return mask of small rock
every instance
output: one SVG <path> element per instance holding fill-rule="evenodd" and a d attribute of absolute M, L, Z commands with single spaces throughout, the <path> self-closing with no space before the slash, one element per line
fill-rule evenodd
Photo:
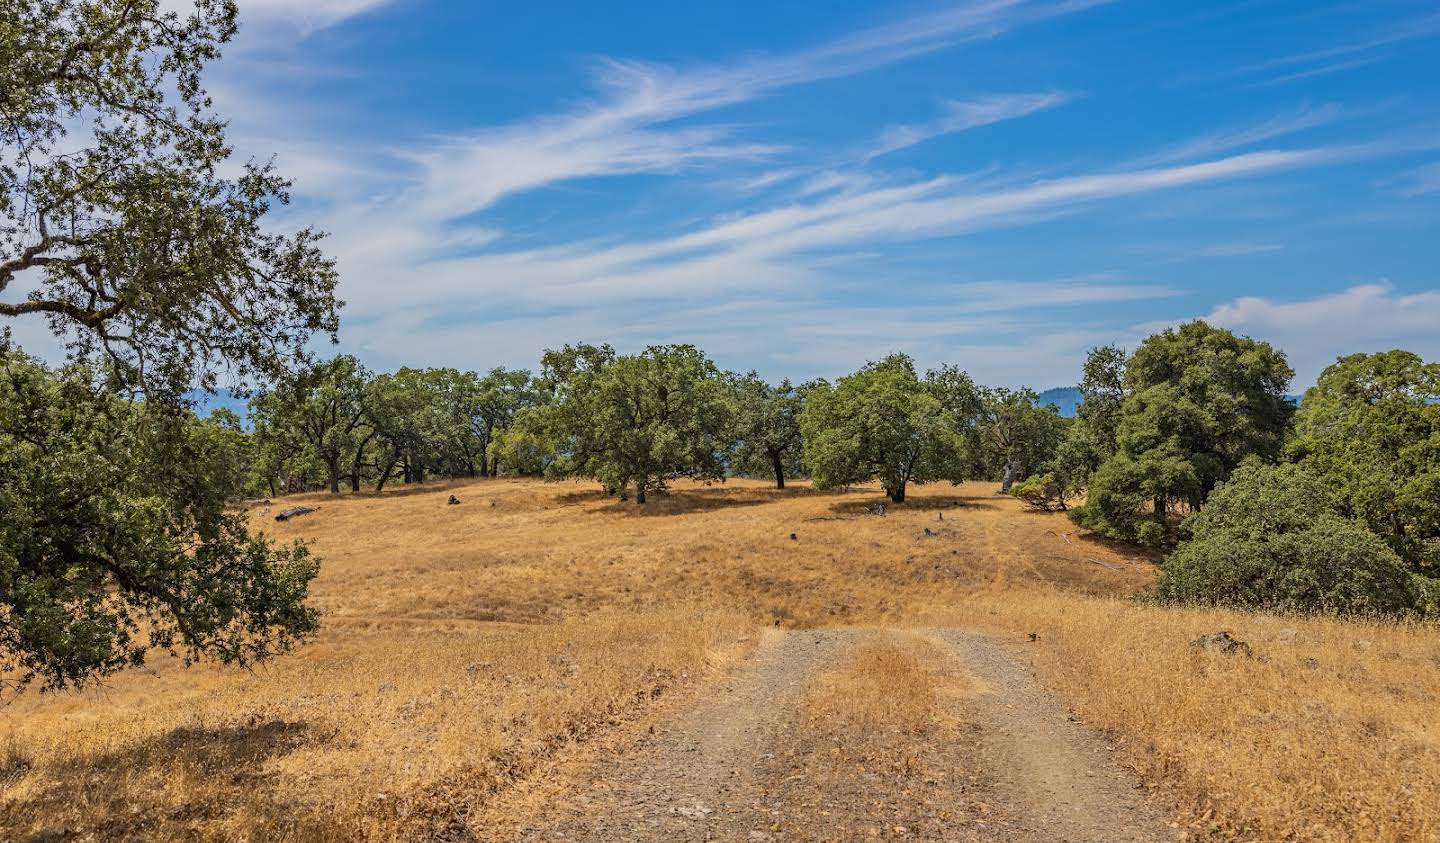
<path fill-rule="evenodd" d="M 1253 655 L 1248 643 L 1234 638 L 1227 629 L 1215 633 L 1201 636 L 1190 643 L 1190 648 L 1198 651 L 1217 652 L 1223 655 L 1234 655 L 1238 653 L 1242 653 L 1247 656 Z"/>
<path fill-rule="evenodd" d="M 1036 642 L 1040 639 L 1038 633 L 1032 632 L 1028 634 L 1029 636 L 1029 641 Z"/>
<path fill-rule="evenodd" d="M 798 537 L 796 533 L 793 532 L 789 534 L 789 536 L 790 540 L 794 541 L 798 541 Z"/>
<path fill-rule="evenodd" d="M 460 499 L 456 496 L 452 494 L 448 497 L 447 505 L 458 505 L 461 503 Z"/>

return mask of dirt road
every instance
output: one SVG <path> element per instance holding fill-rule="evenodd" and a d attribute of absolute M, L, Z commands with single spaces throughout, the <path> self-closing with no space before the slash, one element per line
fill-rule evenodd
<path fill-rule="evenodd" d="M 870 633 L 848 630 L 796 631 L 767 630 L 753 659 L 692 704 L 631 743 L 596 757 L 570 788 L 557 794 L 518 836 L 523 841 L 720 841 L 841 840 L 887 838 L 970 841 L 1064 841 L 1070 843 L 1173 840 L 1163 814 L 1112 758 L 1103 739 L 1071 720 L 1063 707 L 1032 678 L 1009 646 L 980 633 L 944 629 L 925 633 L 940 660 L 954 659 L 946 668 L 961 677 L 970 692 L 948 701 L 945 717 L 960 725 L 940 741 L 935 733 L 915 738 L 915 746 L 864 747 L 862 735 L 855 735 L 860 750 L 814 734 L 797 721 L 796 702 L 819 673 L 830 669 Z"/>

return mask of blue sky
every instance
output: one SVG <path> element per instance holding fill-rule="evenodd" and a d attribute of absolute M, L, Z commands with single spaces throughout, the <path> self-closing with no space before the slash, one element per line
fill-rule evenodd
<path fill-rule="evenodd" d="M 208 81 L 242 155 L 275 155 L 297 190 L 282 222 L 325 227 L 342 272 L 343 346 L 381 370 L 403 365 L 533 366 L 543 348 L 581 339 L 633 350 L 653 342 L 696 342 L 725 367 L 800 378 L 837 375 L 896 349 L 926 364 L 954 361 L 987 383 L 1044 387 L 1074 382 L 1086 348 L 1114 340 L 1131 346 L 1152 329 L 1200 316 L 1283 347 L 1303 388 L 1338 353 L 1403 346 L 1440 359 L 1440 8 L 1433 2 L 1165 2 L 1061 0 L 963 2 L 479 3 L 429 0 L 240 0 L 245 29 Z"/>

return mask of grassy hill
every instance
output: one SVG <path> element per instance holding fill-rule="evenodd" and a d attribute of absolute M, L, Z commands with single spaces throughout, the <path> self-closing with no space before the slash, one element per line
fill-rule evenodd
<path fill-rule="evenodd" d="M 319 506 L 319 511 L 281 524 L 272 520 L 277 504 L 251 508 L 252 523 L 276 540 L 307 539 L 324 562 L 313 593 L 324 624 L 317 640 L 253 673 L 162 660 L 109 681 L 101 693 L 15 698 L 0 725 L 0 838 L 159 839 L 282 840 L 508 839 L 504 824 L 521 822 L 556 792 L 588 788 L 579 759 L 725 687 L 734 670 L 750 662 L 765 629 L 979 630 L 1005 640 L 1081 721 L 1103 729 L 1116 756 L 1173 799 L 1175 816 L 1192 835 L 1229 833 L 1240 839 L 1419 841 L 1440 834 L 1440 736 L 1433 727 L 1440 631 L 1429 627 L 1160 608 L 1125 600 L 1154 581 L 1156 564 L 1132 549 L 1090 537 L 1058 513 L 1029 512 L 987 483 L 921 486 L 907 503 L 871 514 L 884 495 L 872 487 L 825 493 L 738 480 L 711 486 L 684 484 L 645 507 L 619 504 L 590 485 L 503 479 L 404 487 L 380 494 L 295 496 L 283 503 Z M 894 793 L 927 787 L 926 729 L 901 729 L 880 755 L 847 744 L 852 706 L 824 702 L 844 672 L 817 678 L 818 703 L 793 715 L 846 757 L 900 759 Z M 890 672 L 923 679 L 964 669 L 936 661 L 932 647 L 906 644 Z M 1257 657 L 1215 657 L 1193 652 L 1188 642 L 1220 628 L 1248 641 Z M 831 770 L 828 749 L 793 761 L 807 777 Z M 866 705 L 891 710 L 884 693 Z"/>

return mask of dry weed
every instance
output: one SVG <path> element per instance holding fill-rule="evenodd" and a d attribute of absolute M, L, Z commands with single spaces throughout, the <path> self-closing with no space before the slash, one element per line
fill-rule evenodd
<path fill-rule="evenodd" d="M 948 616 L 950 622 L 989 624 L 1040 636 L 1030 647 L 1043 678 L 1063 691 L 1087 721 L 1125 739 L 1148 777 L 1166 781 L 1188 806 L 1195 827 L 1245 840 L 1364 841 L 1395 843 L 1440 839 L 1440 630 L 1392 623 L 1259 615 L 1219 610 L 1177 609 L 1063 594 L 1013 592 L 976 599 L 971 610 Z M 1189 645 L 1196 637 L 1225 629 L 1251 646 L 1254 656 L 1196 653 Z"/>
<path fill-rule="evenodd" d="M 1132 549 L 1089 538 L 1059 514 L 1026 512 L 987 483 L 925 486 L 881 517 L 866 513 L 879 489 L 819 494 L 801 486 L 781 492 L 750 482 L 681 487 L 644 508 L 607 499 L 587 485 L 549 485 L 527 480 L 489 480 L 396 489 L 382 494 L 296 497 L 322 510 L 280 525 L 258 508 L 253 522 L 275 537 L 309 537 L 324 563 L 313 593 L 325 614 L 320 638 L 253 674 L 156 662 L 84 695 L 24 697 L 0 709 L 0 840 L 69 829 L 79 838 L 259 840 L 387 839 L 450 833 L 559 748 L 645 710 L 652 696 L 702 676 L 757 625 L 984 625 L 1041 636 L 1033 646 L 1038 668 L 1095 723 L 1124 737 L 1149 775 L 1171 782 L 1200 822 L 1251 839 L 1410 841 L 1440 838 L 1440 758 L 1435 713 L 1440 706 L 1440 632 L 1434 628 L 1167 609 L 1102 598 L 1131 595 L 1153 581 L 1155 566 Z M 898 638 L 866 651 L 827 687 L 809 698 L 812 724 L 834 723 L 936 743 L 933 695 L 952 685 L 910 665 L 912 641 Z M 1222 659 L 1191 653 L 1188 641 L 1224 627 L 1250 642 L 1256 659 Z"/>

